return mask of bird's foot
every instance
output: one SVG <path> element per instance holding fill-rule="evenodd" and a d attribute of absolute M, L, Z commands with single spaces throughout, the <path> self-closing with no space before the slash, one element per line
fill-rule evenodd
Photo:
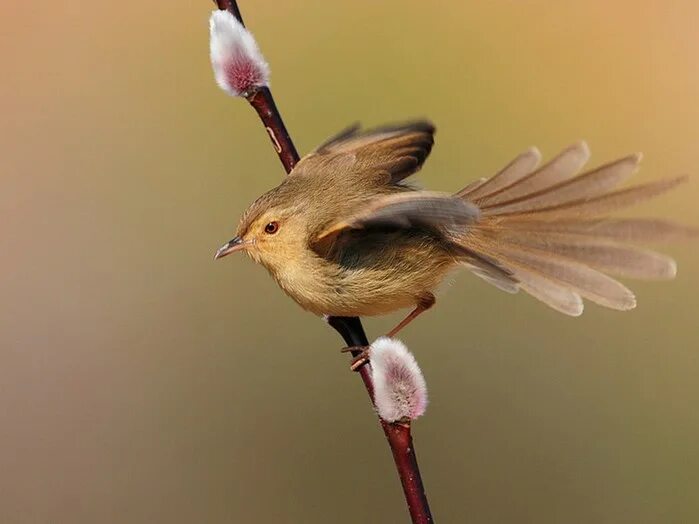
<path fill-rule="evenodd" d="M 349 352 L 359 352 L 359 354 L 352 359 L 350 367 L 351 371 L 357 371 L 363 366 L 369 362 L 370 350 L 370 346 L 351 346 L 349 347 L 345 347 L 340 351 L 344 353 Z"/>

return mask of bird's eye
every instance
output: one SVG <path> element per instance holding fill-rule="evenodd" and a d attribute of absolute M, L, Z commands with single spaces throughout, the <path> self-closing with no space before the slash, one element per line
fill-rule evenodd
<path fill-rule="evenodd" d="M 264 229 L 265 233 L 270 234 L 274 234 L 278 231 L 279 227 L 279 225 L 277 221 L 272 221 L 266 225 Z"/>

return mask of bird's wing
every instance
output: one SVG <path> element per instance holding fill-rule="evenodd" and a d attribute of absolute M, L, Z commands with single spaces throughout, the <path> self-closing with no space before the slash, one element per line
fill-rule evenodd
<path fill-rule="evenodd" d="M 464 200 L 447 194 L 423 191 L 411 191 L 378 196 L 371 199 L 364 204 L 345 216 L 340 217 L 319 229 L 316 233 L 311 235 L 310 246 L 318 252 L 326 252 L 344 233 L 359 230 L 381 230 L 412 229 L 431 230 L 437 232 L 452 228 L 459 228 L 472 223 L 478 219 L 479 212 L 476 206 Z"/>
<path fill-rule="evenodd" d="M 292 176 L 306 175 L 319 176 L 329 173 L 339 176 L 365 180 L 374 180 L 378 184 L 395 184 L 419 170 L 430 152 L 434 142 L 435 127 L 427 121 L 416 121 L 408 123 L 362 131 L 358 125 L 351 126 L 322 144 L 314 151 L 302 158 L 291 173 Z"/>

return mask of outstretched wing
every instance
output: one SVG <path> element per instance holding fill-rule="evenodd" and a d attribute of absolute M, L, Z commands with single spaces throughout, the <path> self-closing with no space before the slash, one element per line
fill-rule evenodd
<path fill-rule="evenodd" d="M 361 131 L 358 125 L 351 126 L 319 146 L 316 150 L 302 158 L 291 173 L 292 176 L 306 175 L 321 176 L 328 171 L 340 176 L 374 180 L 379 184 L 395 184 L 419 170 L 430 152 L 434 142 L 433 136 L 435 131 L 434 125 L 427 121 L 416 121 L 407 123 Z"/>
<path fill-rule="evenodd" d="M 388 230 L 405 229 L 428 230 L 439 233 L 449 229 L 462 227 L 477 221 L 479 214 L 478 208 L 469 202 L 447 194 L 423 191 L 409 191 L 379 196 L 372 199 L 347 216 L 341 217 L 321 229 L 311 237 L 310 245 L 316 252 L 325 253 L 346 233 L 359 230 Z"/>

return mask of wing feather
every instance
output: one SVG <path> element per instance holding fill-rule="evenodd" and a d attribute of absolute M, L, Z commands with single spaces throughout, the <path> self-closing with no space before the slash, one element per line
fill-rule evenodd
<path fill-rule="evenodd" d="M 375 197 L 347 216 L 338 218 L 311 236 L 310 244 L 317 251 L 324 251 L 344 232 L 352 230 L 389 228 L 410 229 L 427 229 L 438 232 L 471 224 L 477 220 L 479 215 L 478 208 L 473 204 L 447 194 L 422 191 L 408 191 Z"/>
<path fill-rule="evenodd" d="M 401 228 L 422 227 L 439 228 L 473 223 L 478 217 L 479 213 L 478 209 L 475 205 L 447 194 L 423 191 L 411 191 L 380 196 L 371 200 L 354 213 L 331 224 L 316 235 L 316 239 L 321 239 L 345 229 L 364 229 L 374 227 L 390 227 Z"/>
<path fill-rule="evenodd" d="M 357 124 L 349 127 L 325 142 L 314 151 L 301 159 L 292 172 L 292 176 L 304 175 L 321 176 L 329 171 L 342 176 L 372 181 L 378 184 L 396 184 L 420 169 L 431 151 L 434 141 L 435 127 L 428 121 L 416 121 L 362 131 Z"/>

